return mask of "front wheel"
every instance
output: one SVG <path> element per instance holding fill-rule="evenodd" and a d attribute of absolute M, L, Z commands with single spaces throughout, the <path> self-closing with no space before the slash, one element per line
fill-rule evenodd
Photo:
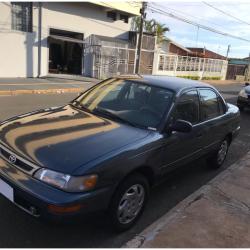
<path fill-rule="evenodd" d="M 228 152 L 229 146 L 229 142 L 227 138 L 222 141 L 218 150 L 213 156 L 208 159 L 208 163 L 212 166 L 210 167 L 216 168 L 216 169 L 221 167 L 223 164 L 226 158 Z"/>
<path fill-rule="evenodd" d="M 143 211 L 148 197 L 148 193 L 149 187 L 147 179 L 142 175 L 137 173 L 130 176 L 124 180 L 115 193 L 113 198 L 111 202 L 110 209 L 109 209 L 111 221 L 114 227 L 118 231 L 124 231 L 132 227 L 134 223 L 138 220 Z"/>

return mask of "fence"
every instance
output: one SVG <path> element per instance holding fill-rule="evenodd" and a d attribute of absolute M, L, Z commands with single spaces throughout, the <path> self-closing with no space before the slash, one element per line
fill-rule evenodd
<path fill-rule="evenodd" d="M 225 79 L 227 68 L 228 61 L 224 60 L 218 59 L 203 58 L 187 56 L 183 56 L 164 54 L 158 54 L 157 60 L 155 65 L 156 65 L 153 73 L 159 75 L 185 76 L 192 76 L 200 78 L 209 77 L 216 77 L 221 79 Z"/>

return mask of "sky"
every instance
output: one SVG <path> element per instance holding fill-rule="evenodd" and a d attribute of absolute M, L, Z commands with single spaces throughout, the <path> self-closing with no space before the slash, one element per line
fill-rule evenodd
<path fill-rule="evenodd" d="M 200 1 L 191 2 L 191 1 L 177 1 L 167 1 L 148 2 L 148 5 L 182 17 L 210 27 L 220 31 L 224 32 L 250 40 L 250 1 L 216 1 L 218 2 L 206 1 L 211 5 L 224 11 L 244 21 L 243 23 L 218 11 L 208 6 Z M 180 21 L 157 13 L 152 13 L 148 7 L 147 14 L 147 19 L 153 18 L 170 28 L 170 32 L 166 32 L 166 36 L 178 43 L 187 47 L 204 47 L 217 53 L 224 55 L 226 56 L 228 45 L 231 45 L 229 57 L 239 58 L 243 58 L 248 56 L 250 52 L 250 43 L 225 36 L 219 35 Z"/>

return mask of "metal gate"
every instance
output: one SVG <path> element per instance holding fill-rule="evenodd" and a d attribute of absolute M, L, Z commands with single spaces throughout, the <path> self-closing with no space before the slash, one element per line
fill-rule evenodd
<path fill-rule="evenodd" d="M 135 70 L 136 49 L 136 45 L 131 43 L 131 41 L 106 37 L 95 35 L 91 35 L 87 40 L 87 46 L 85 50 L 85 57 L 89 61 L 88 65 L 92 67 L 90 76 L 95 78 L 102 79 L 108 78 L 116 75 L 125 74 L 134 74 Z M 141 57 L 140 72 L 142 74 L 152 74 L 153 61 L 154 57 L 154 50 L 150 49 L 143 48 Z M 153 45 L 149 43 L 152 46 Z"/>

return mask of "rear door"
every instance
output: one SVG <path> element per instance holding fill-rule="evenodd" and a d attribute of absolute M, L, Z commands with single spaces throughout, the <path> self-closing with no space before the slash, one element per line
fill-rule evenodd
<path fill-rule="evenodd" d="M 227 120 L 222 118 L 226 112 L 224 103 L 220 96 L 213 89 L 209 88 L 199 88 L 200 108 L 200 117 L 203 130 L 202 129 L 202 134 L 203 134 L 201 143 L 204 149 L 204 153 L 208 152 L 212 150 L 216 150 L 219 144 L 224 137 L 226 132 Z"/>

